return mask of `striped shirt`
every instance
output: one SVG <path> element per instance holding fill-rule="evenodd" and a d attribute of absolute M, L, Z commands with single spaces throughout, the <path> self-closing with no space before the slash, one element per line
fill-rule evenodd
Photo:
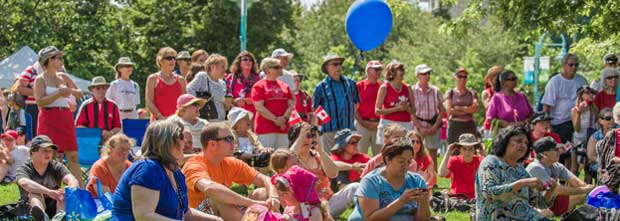
<path fill-rule="evenodd" d="M 38 74 L 42 74 L 43 70 L 39 63 L 40 62 L 35 62 L 33 65 L 29 66 L 21 73 L 20 78 L 28 81 L 28 88 L 33 88 L 33 85 L 36 78 Z M 26 104 L 36 104 L 34 96 L 27 96 L 26 99 Z"/>
<path fill-rule="evenodd" d="M 360 103 L 359 95 L 355 81 L 345 76 L 341 76 L 339 81 L 337 81 L 328 76 L 315 87 L 313 95 L 313 108 L 323 107 L 331 119 L 328 123 L 323 124 L 321 128 L 322 132 L 333 132 L 347 128 L 355 130 L 354 124 L 355 104 Z"/>
<path fill-rule="evenodd" d="M 118 107 L 114 102 L 104 98 L 103 103 L 99 104 L 94 97 L 83 102 L 78 112 L 76 119 L 76 126 L 84 126 L 90 128 L 100 128 L 104 130 L 110 130 L 116 128 L 121 128 L 121 125 Z"/>
<path fill-rule="evenodd" d="M 416 109 L 415 117 L 421 118 L 420 122 L 423 127 L 430 127 L 430 124 L 423 120 L 429 120 L 433 118 L 439 111 L 439 105 L 442 105 L 442 95 L 439 90 L 436 86 L 430 85 L 425 93 L 417 82 L 416 84 L 412 86 L 413 94 L 415 98 L 414 104 Z"/>

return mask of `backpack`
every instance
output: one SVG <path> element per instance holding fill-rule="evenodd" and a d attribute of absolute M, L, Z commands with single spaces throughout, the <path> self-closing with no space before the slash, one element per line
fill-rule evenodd
<path fill-rule="evenodd" d="M 450 194 L 439 192 L 435 192 L 430 202 L 431 209 L 436 212 L 450 212 L 454 210 L 461 212 L 469 212 L 475 209 L 475 199 L 468 200 L 460 198 L 454 198 L 457 196 L 467 197 L 463 194 Z"/>

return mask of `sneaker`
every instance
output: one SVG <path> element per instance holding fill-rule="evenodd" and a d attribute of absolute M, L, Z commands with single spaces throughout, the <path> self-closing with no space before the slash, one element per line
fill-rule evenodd
<path fill-rule="evenodd" d="M 37 221 L 48 221 L 49 219 L 47 215 L 40 207 L 35 206 L 31 208 L 30 214 L 33 219 Z"/>
<path fill-rule="evenodd" d="M 55 221 L 61 221 L 65 220 L 65 215 L 66 215 L 65 211 L 60 210 L 62 211 L 57 212 L 53 218 L 50 220 Z"/>

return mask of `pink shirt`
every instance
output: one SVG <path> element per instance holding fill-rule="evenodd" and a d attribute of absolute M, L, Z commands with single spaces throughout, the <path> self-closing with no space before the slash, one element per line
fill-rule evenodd
<path fill-rule="evenodd" d="M 525 120 L 533 114 L 533 110 L 529 102 L 523 93 L 519 92 L 515 92 L 515 94 L 511 96 L 506 95 L 502 92 L 497 92 L 492 98 L 489 104 L 486 115 L 486 119 L 492 119 L 494 118 L 503 120 L 509 122 L 515 122 L 515 117 L 518 122 Z"/>
<path fill-rule="evenodd" d="M 439 111 L 439 105 L 443 105 L 441 94 L 438 88 L 434 86 L 430 85 L 426 92 L 424 92 L 417 82 L 412 88 L 415 99 L 414 103 L 416 110 L 416 117 L 428 120 L 432 119 Z M 419 121 L 423 127 L 429 127 L 431 126 L 428 122 L 424 121 Z"/>

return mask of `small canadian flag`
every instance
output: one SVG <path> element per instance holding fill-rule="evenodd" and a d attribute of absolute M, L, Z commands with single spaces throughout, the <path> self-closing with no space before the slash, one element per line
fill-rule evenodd
<path fill-rule="evenodd" d="M 331 118 L 327 113 L 322 107 L 323 106 L 319 106 L 315 111 L 314 113 L 321 122 L 322 124 L 326 123 L 331 120 Z"/>
<path fill-rule="evenodd" d="M 291 113 L 291 115 L 288 122 L 290 126 L 292 126 L 298 123 L 302 122 L 302 120 L 299 114 L 296 110 L 293 109 Z"/>

